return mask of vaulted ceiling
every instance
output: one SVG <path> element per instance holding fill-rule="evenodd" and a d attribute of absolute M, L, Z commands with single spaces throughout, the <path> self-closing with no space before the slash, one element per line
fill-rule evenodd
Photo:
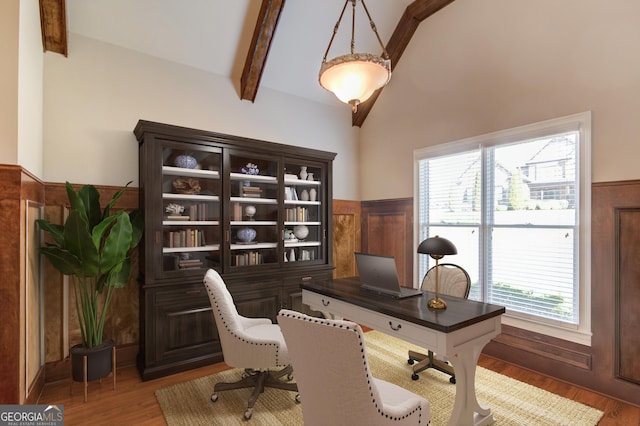
<path fill-rule="evenodd" d="M 345 0 L 193 0 L 177 2 L 173 0 L 40 0 L 43 45 L 45 50 L 68 55 L 67 31 L 229 77 L 239 84 L 239 98 L 258 103 L 260 86 L 325 103 L 339 102 L 335 97 L 320 87 L 317 81 L 319 66 Z M 395 68 L 420 23 L 455 0 L 365 0 L 370 12 Z M 356 25 L 356 51 L 378 53 L 380 48 L 359 4 Z M 343 19 L 328 58 L 349 53 L 350 19 Z M 363 124 L 381 91 L 378 91 L 352 114 L 352 124 L 359 127 Z M 345 104 L 345 115 L 352 110 Z"/>

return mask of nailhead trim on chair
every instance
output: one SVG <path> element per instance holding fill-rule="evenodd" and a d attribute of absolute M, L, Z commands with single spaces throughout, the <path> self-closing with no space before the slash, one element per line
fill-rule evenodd
<path fill-rule="evenodd" d="M 247 343 L 254 345 L 261 346 L 274 346 L 276 350 L 276 367 L 286 367 L 286 365 L 281 365 L 279 360 L 280 350 L 280 345 L 272 343 L 258 343 L 247 340 L 239 336 L 229 328 L 226 320 L 223 316 L 219 306 L 218 301 L 215 295 L 211 291 L 207 285 L 205 280 L 205 287 L 209 293 L 213 298 L 216 308 L 226 330 L 234 337 L 242 342 Z"/>
<path fill-rule="evenodd" d="M 366 369 L 367 364 L 364 343 L 360 335 L 358 335 L 361 354 L 363 362 L 363 366 L 367 374 L 367 382 L 369 386 L 370 394 L 373 403 L 380 415 L 388 419 L 395 421 L 403 420 L 418 411 L 418 423 L 421 425 L 422 421 L 421 405 L 406 415 L 399 417 L 392 416 L 383 412 L 378 402 L 374 397 L 372 386 L 372 377 Z M 357 328 L 343 324 L 337 324 L 332 322 L 328 322 L 321 318 L 312 317 L 287 314 L 281 314 L 282 316 L 289 317 L 327 326 L 331 326 L 352 331 L 357 333 Z"/>

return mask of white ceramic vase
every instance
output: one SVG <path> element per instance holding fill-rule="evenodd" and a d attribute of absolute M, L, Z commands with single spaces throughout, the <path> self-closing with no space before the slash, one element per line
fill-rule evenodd
<path fill-rule="evenodd" d="M 317 192 L 315 188 L 311 188 L 309 191 L 309 197 L 310 201 L 316 201 L 317 199 Z"/>
<path fill-rule="evenodd" d="M 301 180 L 306 180 L 308 175 L 307 170 L 307 166 L 301 166 L 299 176 Z"/>

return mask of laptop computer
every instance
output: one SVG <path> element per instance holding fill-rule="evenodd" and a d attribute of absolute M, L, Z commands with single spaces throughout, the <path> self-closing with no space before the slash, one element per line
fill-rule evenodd
<path fill-rule="evenodd" d="M 361 284 L 361 288 L 383 295 L 387 295 L 396 298 L 404 298 L 422 295 L 422 290 L 410 288 L 400 286 L 398 275 L 394 258 L 389 256 L 376 255 L 356 252 L 355 256 Z"/>

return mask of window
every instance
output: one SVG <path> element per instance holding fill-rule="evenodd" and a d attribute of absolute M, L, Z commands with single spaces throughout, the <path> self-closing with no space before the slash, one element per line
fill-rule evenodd
<path fill-rule="evenodd" d="M 415 151 L 416 242 L 437 235 L 451 240 L 459 250 L 457 255 L 445 257 L 443 261 L 459 264 L 467 270 L 472 278 L 471 299 L 502 305 L 508 308 L 503 323 L 590 345 L 589 257 L 590 155 L 590 114 L 588 112 Z M 434 263 L 428 255 L 417 255 L 417 276 L 421 278 Z"/>

